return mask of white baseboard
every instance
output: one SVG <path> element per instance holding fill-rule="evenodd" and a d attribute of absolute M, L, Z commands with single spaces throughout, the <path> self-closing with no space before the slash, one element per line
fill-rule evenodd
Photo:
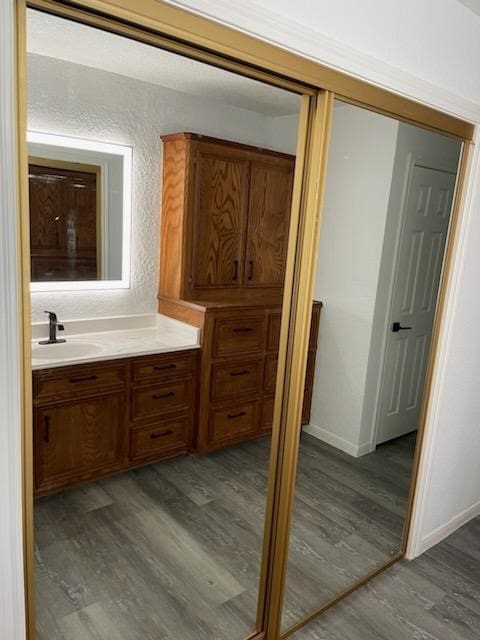
<path fill-rule="evenodd" d="M 458 514 L 426 536 L 422 538 L 417 547 L 415 555 L 406 554 L 408 559 L 412 559 L 422 554 L 435 545 L 439 543 L 462 526 L 478 515 L 480 515 L 480 501 Z"/>
<path fill-rule="evenodd" d="M 305 432 L 342 451 L 352 456 L 358 458 L 372 451 L 371 443 L 365 443 L 361 445 L 358 445 L 342 438 L 331 432 L 317 425 L 309 424 L 302 428 Z"/>

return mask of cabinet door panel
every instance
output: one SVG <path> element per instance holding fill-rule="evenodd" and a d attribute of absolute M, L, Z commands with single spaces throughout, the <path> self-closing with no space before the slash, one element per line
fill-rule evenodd
<path fill-rule="evenodd" d="M 192 278 L 194 287 L 206 288 L 219 287 L 239 287 L 242 275 L 243 236 L 245 232 L 248 191 L 249 163 L 243 158 L 230 157 L 220 150 L 219 154 L 199 152 L 197 156 L 196 173 L 194 227 L 195 231 Z"/>
<path fill-rule="evenodd" d="M 250 194 L 249 204 L 245 270 L 245 285 L 251 287 L 266 286 L 283 286 L 287 248 L 293 178 L 293 162 L 285 161 L 274 163 L 259 161 L 253 161 L 251 167 Z"/>
<path fill-rule="evenodd" d="M 114 394 L 109 396 L 79 401 L 64 405 L 48 407 L 36 411 L 35 436 L 35 476 L 37 489 L 50 488 L 67 484 L 69 480 L 82 479 L 86 473 L 99 471 L 104 468 L 114 468 L 121 464 L 126 454 L 126 442 L 127 434 L 125 412 L 124 394 Z"/>

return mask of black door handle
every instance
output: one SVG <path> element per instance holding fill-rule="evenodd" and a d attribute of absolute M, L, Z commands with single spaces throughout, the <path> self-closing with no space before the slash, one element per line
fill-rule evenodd
<path fill-rule="evenodd" d="M 398 332 L 402 330 L 409 330 L 413 328 L 409 326 L 407 327 L 401 326 L 400 322 L 393 322 L 392 327 L 392 332 Z"/>

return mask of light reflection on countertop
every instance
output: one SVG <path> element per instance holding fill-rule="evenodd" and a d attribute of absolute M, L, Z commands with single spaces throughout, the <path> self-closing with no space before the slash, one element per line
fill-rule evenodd
<path fill-rule="evenodd" d="M 160 314 L 152 314 L 143 316 L 128 316 L 87 320 L 63 321 L 66 331 L 58 333 L 58 338 L 66 338 L 66 343 L 47 345 L 39 345 L 39 340 L 44 340 L 48 335 L 48 323 L 32 324 L 32 369 L 35 370 L 138 356 L 165 353 L 196 348 L 200 347 L 200 330 L 193 326 Z"/>

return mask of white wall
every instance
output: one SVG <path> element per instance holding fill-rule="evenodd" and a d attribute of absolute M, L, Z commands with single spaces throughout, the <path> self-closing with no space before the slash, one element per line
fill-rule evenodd
<path fill-rule="evenodd" d="M 170 4 L 180 6 L 215 19 L 348 73 L 466 118 L 480 121 L 480 85 L 476 80 L 474 60 L 480 59 L 480 17 L 455 0 L 406 0 L 402 2 L 374 0 L 338 0 L 334 2 L 330 0 L 244 0 L 240 3 L 233 3 L 222 0 L 166 0 Z"/>
<path fill-rule="evenodd" d="M 362 442 L 360 432 L 376 294 L 398 131 L 398 121 L 340 102 L 334 110 L 327 174 L 325 200 L 321 227 L 314 297 L 324 303 L 320 326 L 310 424 L 305 430 L 353 456 L 361 455 L 369 451 L 369 442 Z"/>
<path fill-rule="evenodd" d="M 277 0 L 245 0 L 241 4 L 218 0 L 188 0 L 188 6 L 208 12 L 219 20 L 341 69 L 476 122 L 480 122 L 480 84 L 478 80 L 480 37 L 479 19 L 453 0 L 407 0 L 401 3 L 369 0 L 369 11 L 365 11 L 365 4 L 352 0 L 340 2 L 299 0 L 290 4 L 282 0 L 283 13 Z M 430 543 L 435 532 L 447 533 L 450 523 L 458 524 L 465 513 L 471 514 L 478 510 L 480 467 L 478 463 L 480 403 L 476 382 L 480 377 L 480 350 L 478 284 L 480 277 L 480 192 L 476 185 L 480 182 L 479 154 L 476 149 L 469 181 L 469 196 L 464 211 L 460 240 L 450 288 L 440 351 L 441 360 L 435 376 L 424 457 L 419 478 L 419 491 L 410 553 L 414 554 Z M 25 640 L 22 614 L 22 573 L 18 561 L 22 546 L 19 522 L 20 498 L 20 465 L 18 393 L 7 393 L 0 414 L 0 437 L 5 458 L 0 465 L 0 503 L 2 507 L 0 558 L 0 636 L 2 640 Z M 4 0 L 0 5 L 0 61 L 2 89 L 0 116 L 2 131 L 10 136 L 15 127 L 11 105 L 13 97 L 12 68 L 13 0 Z M 15 290 L 18 273 L 11 252 L 1 252 L 0 259 L 4 279 L 0 291 Z M 15 159 L 11 142 L 5 149 L 6 156 L 0 167 L 2 182 L 9 194 L 13 192 Z M 0 328 L 13 348 L 18 337 L 16 309 L 13 303 Z M 13 240 L 14 212 L 11 199 L 0 199 L 3 233 Z M 0 368 L 6 380 L 16 380 L 14 374 L 18 369 L 18 357 L 9 352 L 0 359 Z M 382 33 L 391 33 L 392 25 L 396 29 L 386 46 L 381 46 Z M 323 35 L 321 29 L 337 33 L 337 39 Z"/>
<path fill-rule="evenodd" d="M 115 74 L 38 55 L 29 55 L 28 105 L 28 128 L 35 130 L 133 146 L 132 251 L 131 276 L 131 289 L 73 292 L 32 293 L 32 318 L 34 322 L 44 320 L 44 309 L 53 308 L 63 320 L 91 317 L 149 313 L 155 312 L 158 276 L 159 236 L 159 223 L 161 196 L 161 135 L 178 131 L 190 131 L 283 151 L 290 142 L 272 140 L 275 118 L 181 93 Z"/>

